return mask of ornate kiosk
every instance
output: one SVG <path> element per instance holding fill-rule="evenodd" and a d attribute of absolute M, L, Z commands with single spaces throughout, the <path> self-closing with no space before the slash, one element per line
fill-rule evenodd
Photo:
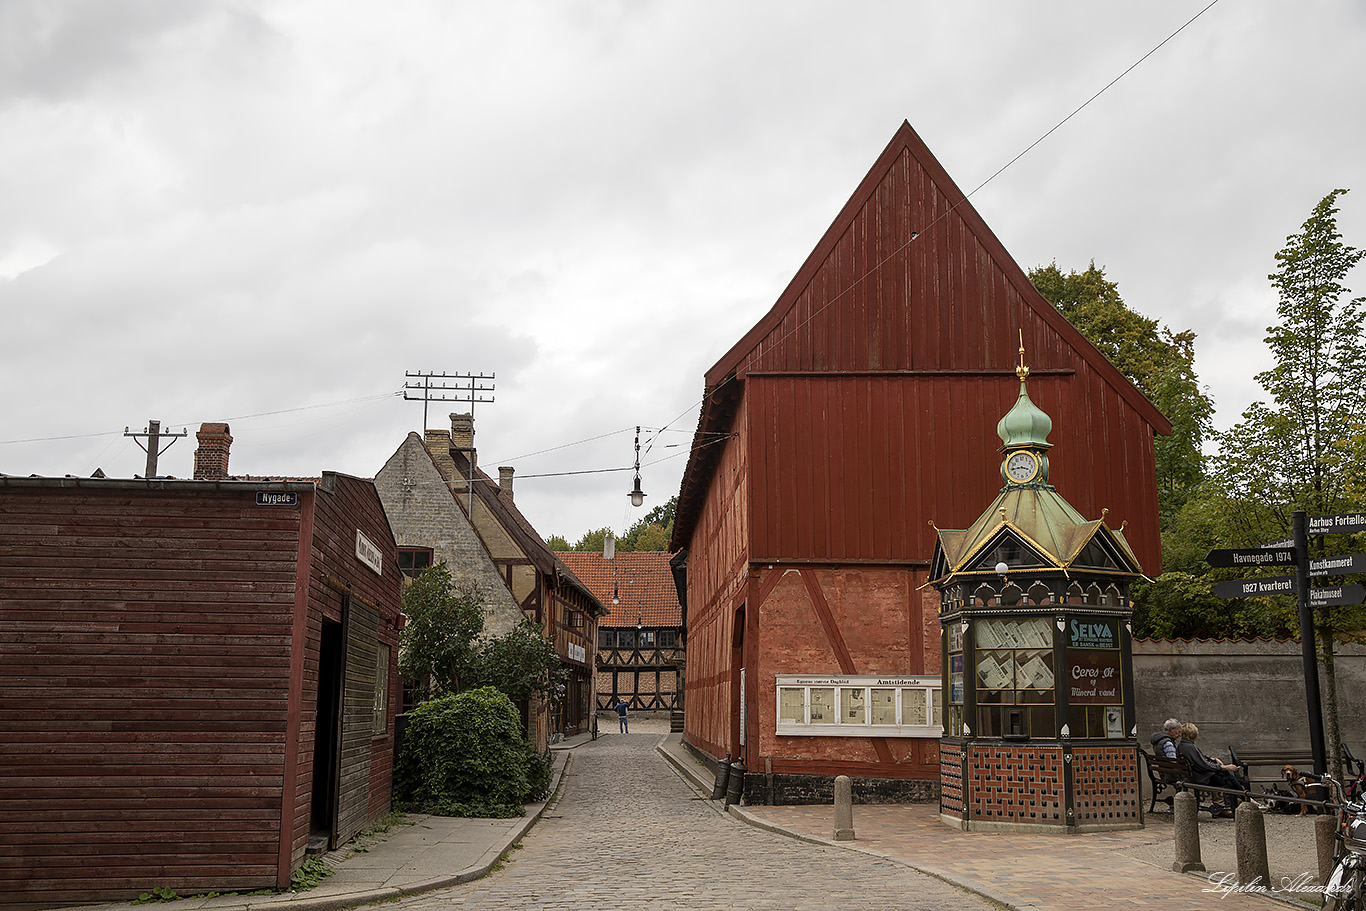
<path fill-rule="evenodd" d="M 930 577 L 940 594 L 943 658 L 944 734 L 940 745 L 941 820 L 960 829 L 1072 833 L 1141 826 L 1132 671 L 1129 584 L 1142 573 L 1121 529 L 1085 519 L 1048 483 L 1051 419 L 1029 400 L 1022 347 L 1017 402 L 999 423 L 1004 488 L 984 513 L 967 530 L 939 530 Z"/>

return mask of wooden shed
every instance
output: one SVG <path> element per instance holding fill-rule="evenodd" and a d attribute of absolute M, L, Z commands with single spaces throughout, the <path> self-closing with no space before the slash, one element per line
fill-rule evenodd
<path fill-rule="evenodd" d="M 938 777 L 940 633 L 935 592 L 925 587 L 938 526 L 965 528 L 994 497 L 1000 455 L 994 428 L 1018 392 L 1012 371 L 1022 343 L 1032 363 L 1031 394 L 1067 432 L 1070 445 L 1054 460 L 1052 476 L 1059 492 L 1084 513 L 1125 521 L 1138 558 L 1151 573 L 1161 570 L 1153 434 L 1171 432 L 1166 418 L 1033 288 L 1026 276 L 910 126 L 904 122 L 770 311 L 705 374 L 705 401 L 681 489 L 671 550 L 686 550 L 686 602 L 689 606 L 686 740 L 704 756 L 744 759 L 746 798 L 761 803 L 828 799 L 832 775 L 847 774 L 861 781 L 862 799 L 932 799 Z M 890 688 L 900 693 L 890 714 L 867 707 L 838 719 L 819 701 L 832 685 L 871 699 Z M 806 693 L 802 705 L 781 703 L 780 690 Z"/>
<path fill-rule="evenodd" d="M 0 477 L 0 903 L 55 904 L 123 899 L 162 886 L 183 894 L 286 886 L 310 849 L 341 843 L 389 810 L 398 683 L 399 582 L 394 540 L 371 482 L 330 472 L 315 481 L 29 478 Z"/>

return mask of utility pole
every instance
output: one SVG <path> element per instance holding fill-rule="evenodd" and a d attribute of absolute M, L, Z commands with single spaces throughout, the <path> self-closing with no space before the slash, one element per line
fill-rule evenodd
<path fill-rule="evenodd" d="M 428 402 L 451 402 L 468 403 L 470 407 L 471 429 L 469 449 L 467 455 L 469 467 L 468 487 L 469 491 L 469 516 L 472 524 L 474 519 L 473 511 L 475 466 L 474 459 L 474 407 L 476 402 L 491 403 L 495 400 L 492 396 L 484 397 L 482 393 L 493 392 L 496 374 L 467 374 L 427 373 L 419 372 L 405 372 L 404 399 L 414 401 L 421 400 L 424 404 L 424 439 L 427 426 Z"/>
<path fill-rule="evenodd" d="M 129 427 L 125 427 L 124 436 L 133 438 L 136 444 L 147 453 L 144 477 L 150 479 L 157 477 L 157 465 L 159 455 L 171 446 L 178 439 L 188 435 L 188 430 L 184 429 L 178 433 L 161 431 L 159 421 L 149 419 L 147 431 L 141 432 L 130 432 Z M 162 439 L 170 439 L 163 448 L 159 443 Z M 139 438 L 147 438 L 147 445 L 143 444 Z"/>

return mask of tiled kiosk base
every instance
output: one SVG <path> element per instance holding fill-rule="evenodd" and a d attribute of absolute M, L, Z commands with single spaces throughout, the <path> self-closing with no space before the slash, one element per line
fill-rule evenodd
<path fill-rule="evenodd" d="M 1066 834 L 1142 827 L 1136 748 L 1132 742 L 1086 745 L 1063 743 L 940 742 L 941 786 L 940 815 L 944 822 L 962 830 L 1038 832 Z"/>

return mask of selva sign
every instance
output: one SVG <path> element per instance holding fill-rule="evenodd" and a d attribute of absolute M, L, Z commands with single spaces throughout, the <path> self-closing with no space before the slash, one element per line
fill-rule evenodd
<path fill-rule="evenodd" d="M 1118 624 L 1116 620 L 1102 619 L 1091 620 L 1083 619 L 1070 619 L 1069 624 L 1069 637 L 1068 644 L 1070 648 L 1118 648 Z"/>

